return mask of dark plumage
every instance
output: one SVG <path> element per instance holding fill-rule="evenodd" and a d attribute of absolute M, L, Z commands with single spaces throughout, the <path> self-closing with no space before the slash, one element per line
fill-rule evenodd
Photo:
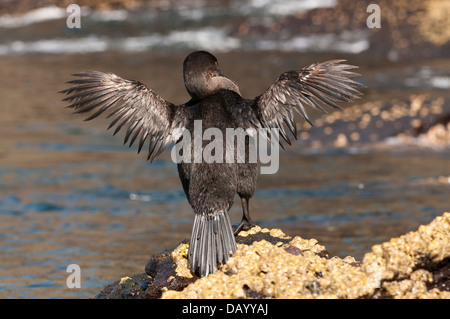
<path fill-rule="evenodd" d="M 202 120 L 202 132 L 209 128 L 217 128 L 224 132 L 226 128 L 278 128 L 284 141 L 290 144 L 286 126 L 296 139 L 296 125 L 294 119 L 294 110 L 298 112 L 311 124 L 305 109 L 306 105 L 325 113 L 319 103 L 338 108 L 334 101 L 348 101 L 359 96 L 362 85 L 350 79 L 357 73 L 350 72 L 355 66 L 340 63 L 345 60 L 336 60 L 313 64 L 300 70 L 285 72 L 261 95 L 253 99 L 245 99 L 241 97 L 237 84 L 223 75 L 214 56 L 204 50 L 189 54 L 183 63 L 183 71 L 185 86 L 192 99 L 187 103 L 177 106 L 166 101 L 140 82 L 127 80 L 110 73 L 91 71 L 75 74 L 78 79 L 68 82 L 74 86 L 61 92 L 69 95 L 65 99 L 77 113 L 94 112 L 85 120 L 90 120 L 109 110 L 108 118 L 112 118 L 110 128 L 116 126 L 114 135 L 124 126 L 126 130 L 124 143 L 139 142 L 138 153 L 148 139 L 148 158 L 150 162 L 172 142 L 179 143 L 182 139 L 180 133 L 184 128 L 189 131 L 193 140 L 194 120 Z M 250 216 L 248 204 L 255 191 L 258 164 L 249 162 L 247 157 L 246 163 L 214 163 L 187 161 L 178 164 L 179 176 L 186 196 L 195 213 L 188 257 L 192 270 L 203 276 L 215 272 L 219 264 L 226 262 L 232 252 L 236 251 L 235 235 L 242 229 L 248 229 L 254 225 Z M 233 234 L 228 214 L 237 193 L 241 198 L 243 210 L 242 220 Z M 210 142 L 203 141 L 203 148 Z M 190 152 L 194 155 L 194 143 Z"/>

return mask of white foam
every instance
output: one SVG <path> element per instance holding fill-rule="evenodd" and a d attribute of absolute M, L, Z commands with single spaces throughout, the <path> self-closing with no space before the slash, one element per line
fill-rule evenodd
<path fill-rule="evenodd" d="M 409 87 L 430 87 L 440 89 L 450 89 L 450 77 L 448 76 L 441 75 L 443 73 L 436 70 L 429 66 L 424 66 L 417 70 L 411 70 L 410 73 L 414 73 L 414 76 L 408 77 L 404 80 L 405 85 Z M 441 74 L 435 74 L 440 72 Z"/>
<path fill-rule="evenodd" d="M 114 49 L 130 52 L 134 52 L 145 51 L 154 48 L 168 47 L 198 49 L 207 49 L 222 52 L 240 48 L 240 40 L 226 35 L 225 29 L 215 28 L 210 28 L 206 28 L 193 30 L 179 31 L 173 31 L 166 35 L 162 34 L 154 34 L 146 36 L 136 37 L 129 37 L 125 39 L 116 40 L 112 45 Z"/>
<path fill-rule="evenodd" d="M 104 39 L 94 36 L 75 39 L 48 39 L 30 42 L 16 41 L 9 44 L 0 45 L 0 55 L 20 54 L 41 53 L 49 53 L 53 54 L 62 53 L 88 53 L 105 51 L 108 47 L 108 41 Z"/>
<path fill-rule="evenodd" d="M 273 0 L 252 0 L 248 3 L 241 6 L 245 11 L 250 12 L 254 10 L 260 10 L 267 14 L 278 15 L 289 15 L 301 12 L 305 12 L 316 8 L 333 7 L 337 4 L 337 0 Z"/>
<path fill-rule="evenodd" d="M 90 14 L 90 18 L 96 21 L 100 21 L 104 22 L 111 21 L 126 21 L 129 16 L 128 12 L 125 10 L 112 10 L 108 11 L 94 11 Z"/>
<path fill-rule="evenodd" d="M 115 50 L 129 52 L 135 52 L 149 50 L 153 48 L 164 48 L 168 47 L 175 48 L 206 49 L 222 52 L 240 48 L 240 40 L 227 36 L 225 30 L 218 28 L 204 28 L 196 30 L 174 31 L 166 35 L 162 34 L 155 34 L 147 36 L 120 38 L 112 38 L 93 36 L 69 39 L 46 39 L 26 42 L 22 41 L 16 41 L 6 44 L 0 44 L 0 55 L 43 53 L 57 54 L 60 53 L 87 53 L 100 52 L 108 50 Z"/>
<path fill-rule="evenodd" d="M 152 196 L 148 195 L 141 195 L 134 193 L 130 193 L 129 195 L 129 199 L 132 200 L 148 202 L 152 200 Z"/>
<path fill-rule="evenodd" d="M 369 43 L 364 32 L 350 31 L 339 35 L 329 34 L 316 34 L 308 36 L 299 36 L 285 40 L 260 40 L 243 42 L 239 39 L 228 35 L 225 29 L 212 27 L 191 30 L 173 31 L 167 34 L 154 34 L 146 36 L 119 38 L 113 38 L 94 36 L 69 39 L 46 39 L 28 42 L 18 41 L 0 45 L 0 55 L 39 53 L 83 53 L 100 52 L 108 50 L 115 50 L 129 52 L 137 52 L 149 50 L 155 48 L 204 49 L 222 52 L 241 49 L 260 50 L 273 50 L 307 52 L 323 52 L 330 51 L 334 52 L 359 53 L 368 49 Z M 446 88 L 450 85 L 450 79 L 446 77 L 434 77 L 432 86 Z"/>
<path fill-rule="evenodd" d="M 291 39 L 283 40 L 261 40 L 251 44 L 256 50 L 272 50 L 291 51 L 308 52 L 312 51 L 319 52 L 331 51 L 332 52 L 355 53 L 355 54 L 363 52 L 369 48 L 370 44 L 364 31 L 344 31 L 343 33 L 338 35 L 330 34 L 314 34 L 306 36 L 298 36 Z"/>
<path fill-rule="evenodd" d="M 215 28 L 204 28 L 197 30 L 177 31 L 171 32 L 168 36 L 164 38 L 163 42 L 168 45 L 183 45 L 191 48 L 208 49 L 218 51 L 227 51 L 239 48 L 240 46 L 240 40 L 226 35 L 225 29 Z"/>
<path fill-rule="evenodd" d="M 0 28 L 17 28 L 52 20 L 64 19 L 68 17 L 70 13 L 66 12 L 66 8 L 61 8 L 54 6 L 47 7 L 36 9 L 20 15 L 14 16 L 8 14 L 6 15 L 0 16 Z M 99 11 L 93 10 L 87 7 L 81 7 L 81 16 L 84 17 L 89 16 L 92 20 L 104 22 L 113 21 L 126 21 L 129 16 L 128 12 L 125 10 L 121 10 Z"/>
<path fill-rule="evenodd" d="M 52 20 L 60 19 L 65 18 L 67 14 L 65 9 L 54 6 L 48 6 L 50 7 L 39 8 L 18 16 L 6 15 L 0 16 L 0 28 L 16 28 L 25 26 L 36 23 Z"/>
<path fill-rule="evenodd" d="M 442 76 L 435 76 L 430 79 L 430 83 L 433 87 L 441 89 L 449 89 L 450 87 L 450 77 Z"/>

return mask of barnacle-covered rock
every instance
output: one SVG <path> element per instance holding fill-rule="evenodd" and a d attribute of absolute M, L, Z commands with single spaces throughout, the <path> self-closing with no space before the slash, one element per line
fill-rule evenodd
<path fill-rule="evenodd" d="M 152 257 L 146 267 L 146 274 L 129 276 L 107 286 L 97 297 L 104 298 L 296 298 L 450 298 L 450 213 L 444 213 L 429 224 L 421 226 L 416 230 L 384 243 L 373 246 L 371 251 L 365 255 L 361 263 L 350 256 L 344 258 L 330 257 L 325 247 L 319 244 L 316 239 L 304 239 L 298 236 L 291 238 L 278 229 L 262 229 L 257 226 L 248 231 L 242 231 L 236 239 L 238 248 L 226 264 L 213 274 L 206 277 L 199 278 L 190 272 L 187 257 L 189 244 L 185 242 Z"/>

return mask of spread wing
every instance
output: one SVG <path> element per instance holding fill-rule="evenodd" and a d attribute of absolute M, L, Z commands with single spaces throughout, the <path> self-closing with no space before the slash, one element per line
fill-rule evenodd
<path fill-rule="evenodd" d="M 112 119 L 108 129 L 116 125 L 114 136 L 122 127 L 127 127 L 124 144 L 128 142 L 130 147 L 137 140 L 139 141 L 138 154 L 141 150 L 145 141 L 149 139 L 148 155 L 147 160 L 151 161 L 167 147 L 172 141 L 171 134 L 175 125 L 181 125 L 179 122 L 175 124 L 173 120 L 176 106 L 167 102 L 142 83 L 136 81 L 124 79 L 114 74 L 95 71 L 87 71 L 73 75 L 80 78 L 67 82 L 74 85 L 68 89 L 60 92 L 69 95 L 63 100 L 71 103 L 69 107 L 75 109 L 75 113 L 93 113 L 85 120 L 92 120 L 106 111 L 111 111 L 107 117 Z"/>
<path fill-rule="evenodd" d="M 327 113 L 321 104 L 327 105 L 338 109 L 342 108 L 335 103 L 335 101 L 347 102 L 359 97 L 362 93 L 357 90 L 365 86 L 351 79 L 351 78 L 360 74 L 349 71 L 347 71 L 358 67 L 346 64 L 340 64 L 346 60 L 333 60 L 325 62 L 313 64 L 300 70 L 294 70 L 283 73 L 263 94 L 256 98 L 256 102 L 259 115 L 261 121 L 266 128 L 278 128 L 280 134 L 287 143 L 291 144 L 283 125 L 284 123 L 296 138 L 297 134 L 293 109 L 299 113 L 312 125 L 305 109 L 305 105 L 322 112 Z"/>

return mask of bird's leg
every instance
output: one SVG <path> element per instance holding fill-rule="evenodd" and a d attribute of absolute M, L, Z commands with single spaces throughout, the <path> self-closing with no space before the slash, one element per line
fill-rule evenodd
<path fill-rule="evenodd" d="M 254 226 L 256 225 L 252 220 L 250 216 L 249 207 L 249 201 L 247 198 L 241 197 L 241 201 L 243 210 L 243 216 L 241 221 L 234 232 L 234 235 L 237 236 L 241 230 L 248 230 Z"/>

